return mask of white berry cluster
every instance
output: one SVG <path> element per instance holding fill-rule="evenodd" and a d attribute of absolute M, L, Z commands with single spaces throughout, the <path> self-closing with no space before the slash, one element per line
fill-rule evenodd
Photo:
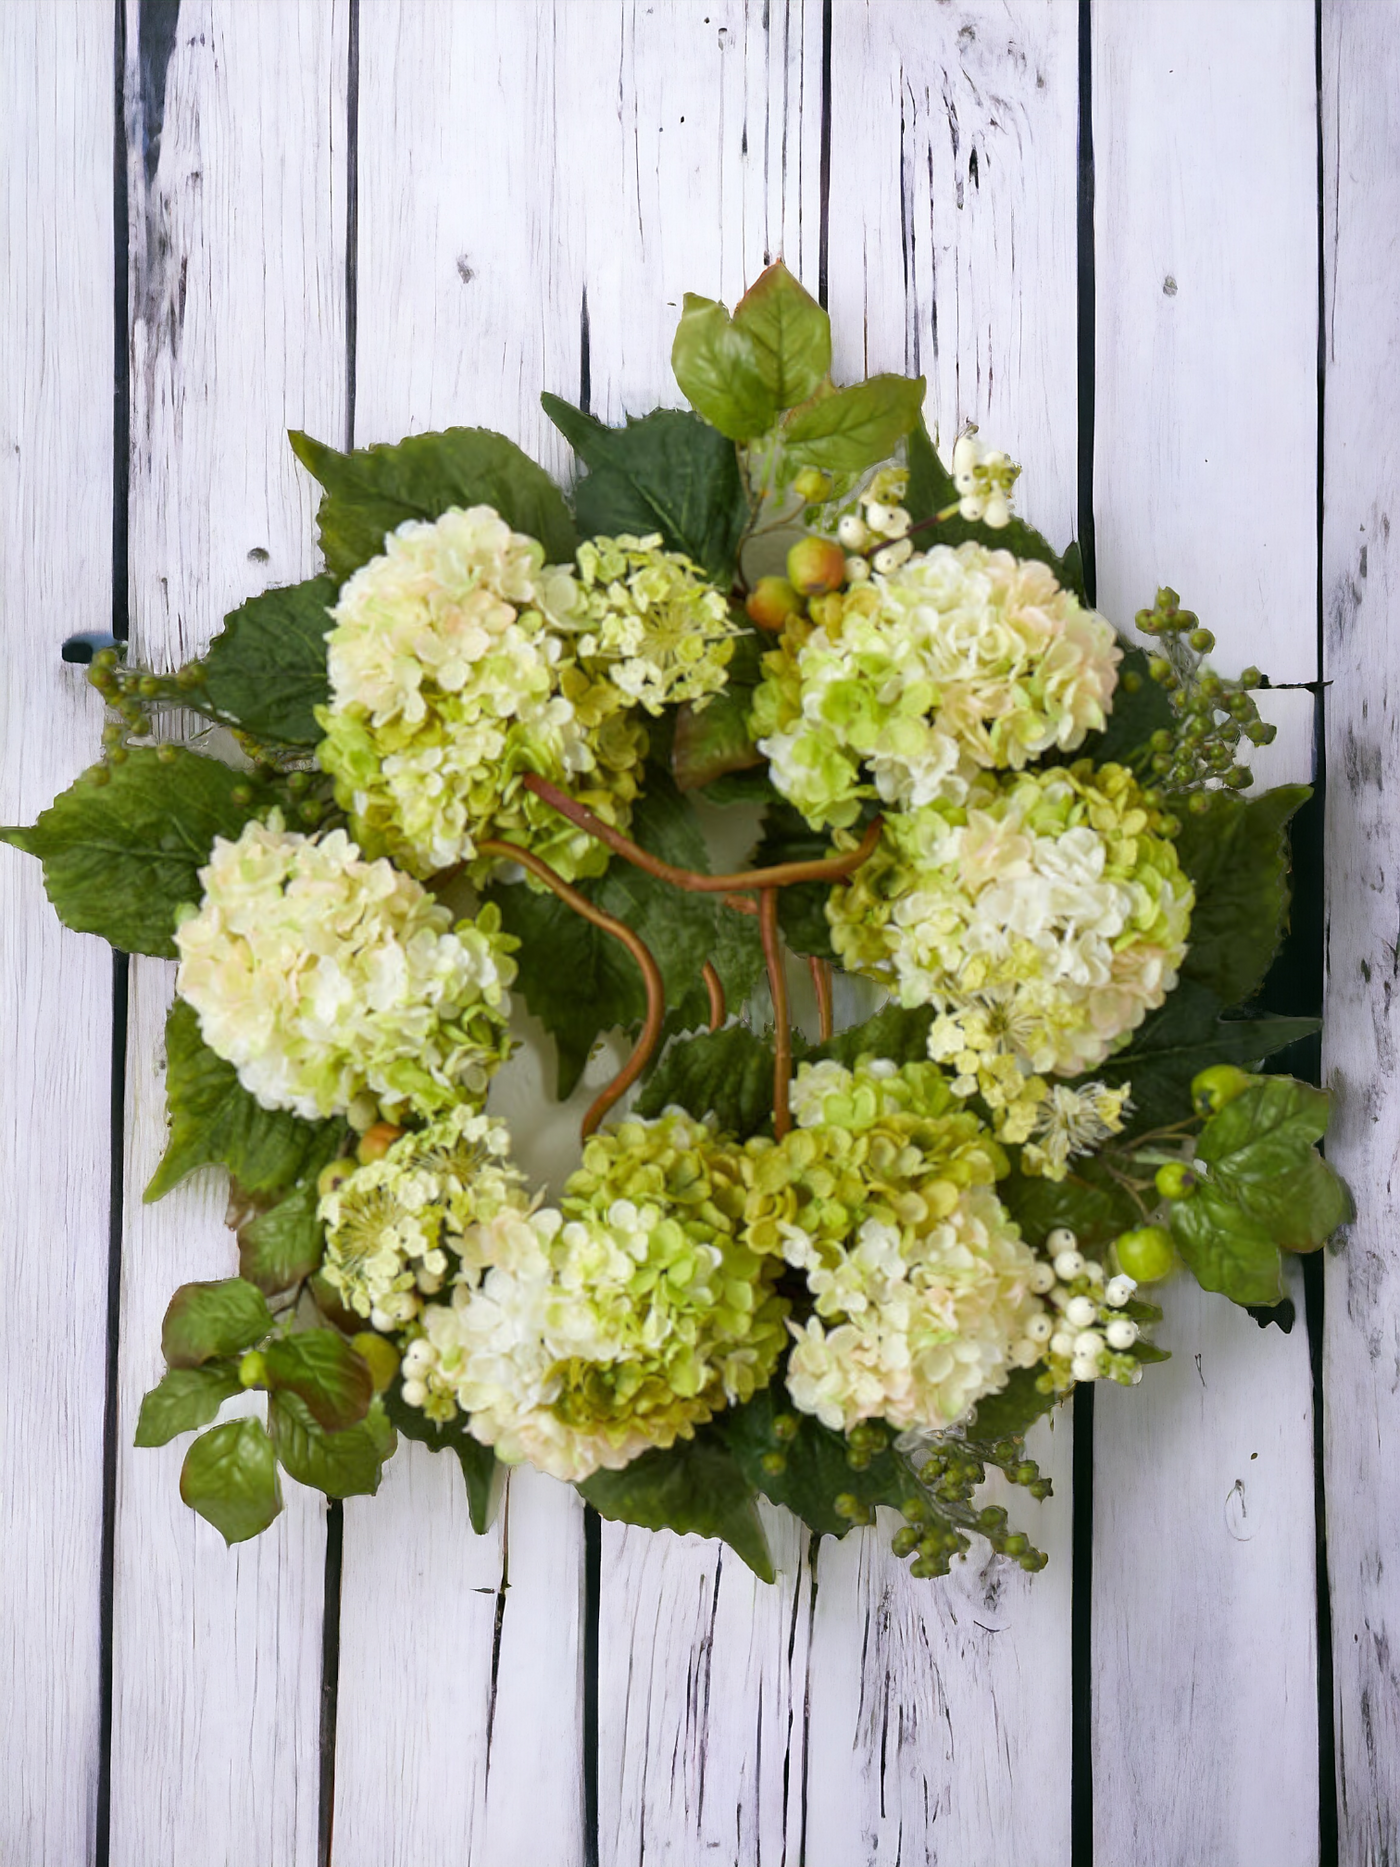
<path fill-rule="evenodd" d="M 1073 1231 L 1061 1226 L 1048 1234 L 1047 1247 L 1054 1254 L 1050 1263 L 1042 1265 L 1039 1278 L 1046 1302 L 1059 1314 L 1041 1316 L 1031 1326 L 1044 1343 L 1044 1357 L 1056 1392 L 1065 1392 L 1074 1384 L 1107 1378 L 1121 1385 L 1135 1385 L 1142 1379 L 1142 1364 L 1132 1352 L 1140 1333 L 1138 1324 L 1122 1312 L 1137 1289 L 1134 1279 L 1122 1274 L 1107 1279 L 1102 1265 L 1084 1256 Z"/>

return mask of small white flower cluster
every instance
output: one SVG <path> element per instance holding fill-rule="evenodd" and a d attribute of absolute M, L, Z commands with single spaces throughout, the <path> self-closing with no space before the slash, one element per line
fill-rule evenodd
<path fill-rule="evenodd" d="M 1121 1313 L 1138 1288 L 1132 1278 L 1122 1274 L 1106 1280 L 1103 1266 L 1081 1254 L 1074 1232 L 1062 1226 L 1050 1232 L 1046 1243 L 1054 1258 L 1041 1271 L 1047 1300 L 1058 1313 L 1056 1321 L 1045 1315 L 1033 1326 L 1057 1393 L 1068 1390 L 1073 1384 L 1107 1378 L 1121 1385 L 1135 1385 L 1142 1379 L 1142 1363 L 1131 1353 L 1140 1333 L 1137 1323 Z"/>
<path fill-rule="evenodd" d="M 907 485 L 908 473 L 904 468 L 881 468 L 858 498 L 859 512 L 848 512 L 837 521 L 836 538 L 847 554 L 845 569 L 848 582 L 853 585 L 867 581 L 872 572 L 888 575 L 910 559 L 915 548 L 908 534 L 911 528 L 911 515 L 900 503 Z"/>
<path fill-rule="evenodd" d="M 344 1114 L 361 1127 L 408 1110 L 430 1117 L 465 1097 L 479 1099 L 508 1051 L 509 986 L 516 972 L 494 908 L 454 927 L 451 914 L 416 882 L 384 860 L 365 861 L 342 829 L 316 838 L 286 831 L 275 810 L 266 822 L 250 821 L 235 842 L 216 837 L 209 862 L 200 872 L 203 902 L 182 917 L 175 936 L 180 958 L 176 989 L 195 1009 L 206 1044 L 236 1069 L 241 1083 L 265 1108 L 287 1108 L 308 1121 Z"/>
<path fill-rule="evenodd" d="M 992 529 L 1001 529 L 1010 523 L 1012 490 L 1021 470 L 1004 451 L 986 449 L 975 438 L 977 431 L 975 424 L 969 424 L 955 443 L 952 456 L 952 476 L 960 497 L 957 510 L 962 518 L 971 522 L 982 522 Z"/>
<path fill-rule="evenodd" d="M 786 1228 L 784 1257 L 805 1274 L 817 1311 L 802 1328 L 790 1324 L 795 1338 L 785 1377 L 795 1405 L 833 1430 L 848 1430 L 864 1419 L 881 1418 L 895 1428 L 952 1424 L 987 1394 L 1003 1387 L 1011 1368 L 1032 1366 L 1044 1353 L 1035 1325 L 1048 1319 L 1032 1285 L 1038 1263 L 990 1187 L 974 1186 L 963 1192 L 951 1210 L 915 1229 L 866 1219 L 851 1244 L 835 1256 L 794 1225 Z"/>

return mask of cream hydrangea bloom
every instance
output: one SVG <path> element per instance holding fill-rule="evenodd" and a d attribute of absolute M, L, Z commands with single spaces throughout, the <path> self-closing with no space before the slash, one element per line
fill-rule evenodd
<path fill-rule="evenodd" d="M 790 622 L 778 649 L 764 659 L 765 679 L 755 693 L 751 729 L 770 762 L 773 783 L 815 826 L 850 826 L 868 795 L 907 809 L 962 799 L 978 770 L 1022 767 L 1053 748 L 1071 751 L 1106 721 L 1121 655 L 1112 626 L 1060 587 L 1048 566 L 970 543 L 915 554 L 896 569 L 811 604 L 811 619 Z"/>
<path fill-rule="evenodd" d="M 326 736 L 317 754 L 368 853 L 389 855 L 420 877 L 472 858 L 482 837 L 499 836 L 528 843 L 568 875 L 601 871 L 607 852 L 520 786 L 531 771 L 565 785 L 606 820 L 624 826 L 646 743 L 618 690 L 573 666 L 562 644 L 579 592 L 569 569 L 545 566 L 543 546 L 509 527 L 493 508 L 449 510 L 434 522 L 407 521 L 385 539 L 385 552 L 357 570 L 340 592 L 327 639 L 331 702 L 316 714 Z"/>
<path fill-rule="evenodd" d="M 405 1371 L 428 1390 L 446 1391 L 468 1416 L 470 1431 L 508 1463 L 526 1461 L 563 1480 L 578 1481 L 599 1468 L 619 1469 L 648 1448 L 670 1446 L 724 1406 L 746 1399 L 769 1379 L 782 1350 L 784 1305 L 771 1289 L 775 1267 L 736 1236 L 743 1196 L 735 1153 L 686 1115 L 674 1111 L 653 1124 L 634 1120 L 590 1142 L 559 1210 L 504 1209 L 466 1233 L 461 1249 L 463 1271 L 449 1302 L 430 1303 L 422 1313 L 423 1347 L 410 1347 Z M 621 1184 L 655 1186 L 658 1197 L 634 1199 L 618 1195 Z"/>
<path fill-rule="evenodd" d="M 597 537 L 580 545 L 577 555 L 580 592 L 574 615 L 579 659 L 592 671 L 606 674 L 623 694 L 655 716 L 665 705 L 690 702 L 700 707 L 725 684 L 737 630 L 724 597 L 685 555 L 663 550 L 660 533 L 647 536 Z"/>
<path fill-rule="evenodd" d="M 943 1075 L 935 1067 L 865 1059 L 852 1071 L 830 1061 L 800 1069 L 791 1100 L 798 1127 L 776 1146 L 754 1147 L 753 1235 L 780 1240 L 784 1258 L 806 1277 L 814 1312 L 795 1335 L 785 1377 L 793 1402 L 834 1430 L 848 1430 L 862 1419 L 881 1418 L 898 1428 L 943 1428 L 963 1416 L 980 1398 L 1003 1387 L 1013 1366 L 1031 1366 L 1044 1353 L 1033 1328 L 1042 1311 L 1038 1262 L 992 1190 L 1007 1162 L 978 1118 L 958 1106 Z"/>
<path fill-rule="evenodd" d="M 464 1097 L 480 1097 L 509 1048 L 506 1030 L 515 965 L 494 908 L 460 924 L 415 881 L 384 860 L 366 861 L 342 829 L 315 838 L 287 831 L 275 811 L 266 822 L 250 821 L 235 842 L 216 837 L 209 863 L 200 872 L 203 900 L 177 927 L 177 991 L 195 1008 L 205 1042 L 236 1069 L 241 1083 L 265 1107 L 286 1108 L 309 1120 L 344 1114 L 435 1114 Z"/>
<path fill-rule="evenodd" d="M 834 946 L 847 968 L 891 984 L 904 1006 L 933 1005 L 942 1013 L 930 1032 L 930 1056 L 955 1066 L 964 1092 L 979 1088 L 994 1107 L 1014 1098 L 1022 1071 L 1073 1076 L 1096 1067 L 1173 989 L 1186 947 L 1194 896 L 1157 810 L 1149 808 L 1127 769 L 1080 764 L 977 779 L 963 806 L 942 802 L 889 817 L 876 853 L 828 901 Z M 1024 1141 L 1035 1122 L 1034 1105 L 1022 1131 L 1005 1137 Z"/>

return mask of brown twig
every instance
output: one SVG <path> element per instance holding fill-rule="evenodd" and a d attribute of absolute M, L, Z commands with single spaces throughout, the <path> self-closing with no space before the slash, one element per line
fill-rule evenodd
<path fill-rule="evenodd" d="M 739 913 L 752 916 L 756 916 L 758 912 L 757 904 L 747 896 L 735 893 L 728 893 L 721 898 L 721 904 Z"/>
<path fill-rule="evenodd" d="M 581 1138 L 586 1140 L 596 1129 L 606 1113 L 628 1090 L 644 1070 L 661 1036 L 665 1010 L 664 985 L 658 964 L 641 938 L 626 924 L 610 916 L 569 885 L 542 858 L 505 840 L 489 839 L 478 844 L 479 854 L 519 864 L 542 882 L 572 910 L 625 945 L 640 967 L 646 991 L 647 1009 L 642 1031 L 627 1063 L 591 1104 L 581 1124 Z"/>
<path fill-rule="evenodd" d="M 817 1001 L 820 1042 L 825 1043 L 831 1039 L 833 1032 L 832 981 L 830 962 L 812 954 L 808 959 L 808 965 Z"/>
<path fill-rule="evenodd" d="M 702 874 L 672 865 L 650 854 L 544 778 L 528 773 L 521 783 L 567 818 L 637 867 L 666 882 L 690 892 L 725 893 L 743 890 L 766 890 L 808 881 L 837 880 L 851 873 L 869 857 L 880 838 L 882 819 L 874 818 L 858 848 L 840 856 L 809 862 L 795 862 L 767 868 L 716 876 Z"/>
<path fill-rule="evenodd" d="M 777 917 L 778 889 L 771 887 L 761 891 L 759 921 L 775 1023 L 774 1108 L 774 1133 L 781 1140 L 790 1129 L 789 1088 L 792 1066 L 792 1048 L 786 980 Z"/>
<path fill-rule="evenodd" d="M 710 1015 L 709 1029 L 712 1033 L 718 1031 L 725 1022 L 727 1008 L 723 985 L 715 968 L 708 960 L 704 965 L 702 973 L 709 997 Z"/>

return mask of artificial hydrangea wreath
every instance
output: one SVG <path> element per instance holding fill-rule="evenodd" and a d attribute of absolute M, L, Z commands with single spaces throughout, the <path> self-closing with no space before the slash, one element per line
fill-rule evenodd
<path fill-rule="evenodd" d="M 200 660 L 164 675 L 101 652 L 91 678 L 113 707 L 102 760 L 11 843 L 40 857 L 59 916 L 125 950 L 179 959 L 166 1051 L 171 1141 L 147 1198 L 207 1164 L 230 1171 L 240 1275 L 178 1290 L 163 1324 L 167 1373 L 141 1406 L 138 1445 L 206 1426 L 244 1388 L 267 1390 L 267 1412 L 203 1430 L 184 1459 L 181 1494 L 232 1542 L 257 1534 L 281 1509 L 279 1470 L 334 1497 L 374 1491 L 398 1431 L 458 1455 L 480 1530 L 499 1468 L 524 1461 L 573 1484 L 607 1517 L 722 1537 L 771 1578 L 756 1496 L 790 1506 L 818 1534 L 902 1512 L 893 1547 L 931 1576 L 979 1536 L 1029 1570 L 1046 1559 L 975 1493 L 991 1464 L 1045 1496 L 1024 1432 L 1081 1382 L 1139 1382 L 1160 1311 L 1138 1292 L 1181 1270 L 1242 1305 L 1280 1302 L 1284 1252 L 1316 1249 L 1348 1217 L 1347 1193 L 1317 1152 L 1328 1108 L 1319 1089 L 1257 1068 L 1316 1026 L 1256 1006 L 1287 922 L 1287 821 L 1309 794 L 1291 786 L 1247 802 L 1239 745 L 1269 740 L 1249 690 L 1202 663 L 1214 640 L 1168 589 L 1135 619 L 1157 652 L 1134 647 L 1088 605 L 1080 565 L 1012 515 L 1015 464 L 962 432 L 945 470 L 922 423 L 923 380 L 832 384 L 827 316 L 779 264 L 734 309 L 687 297 L 672 360 L 694 412 L 658 410 L 615 431 L 551 396 L 543 398 L 582 466 L 570 499 L 503 436 L 460 429 L 345 454 L 293 434 L 296 455 L 320 482 L 324 576 L 244 603 Z M 490 1104 L 516 986 L 557 1043 L 560 1096 L 570 1094 L 599 1036 L 621 1026 L 633 1054 L 585 1117 L 580 1163 L 554 1198 L 528 1181 Z M 181 708 L 233 732 L 221 758 L 163 741 L 152 715 Z M 722 814 L 752 830 L 749 868 L 711 874 L 705 828 Z M 885 1005 L 836 1031 L 834 974 L 886 989 Z M 788 1000 L 804 968 L 814 1010 L 799 1030 Z"/>

